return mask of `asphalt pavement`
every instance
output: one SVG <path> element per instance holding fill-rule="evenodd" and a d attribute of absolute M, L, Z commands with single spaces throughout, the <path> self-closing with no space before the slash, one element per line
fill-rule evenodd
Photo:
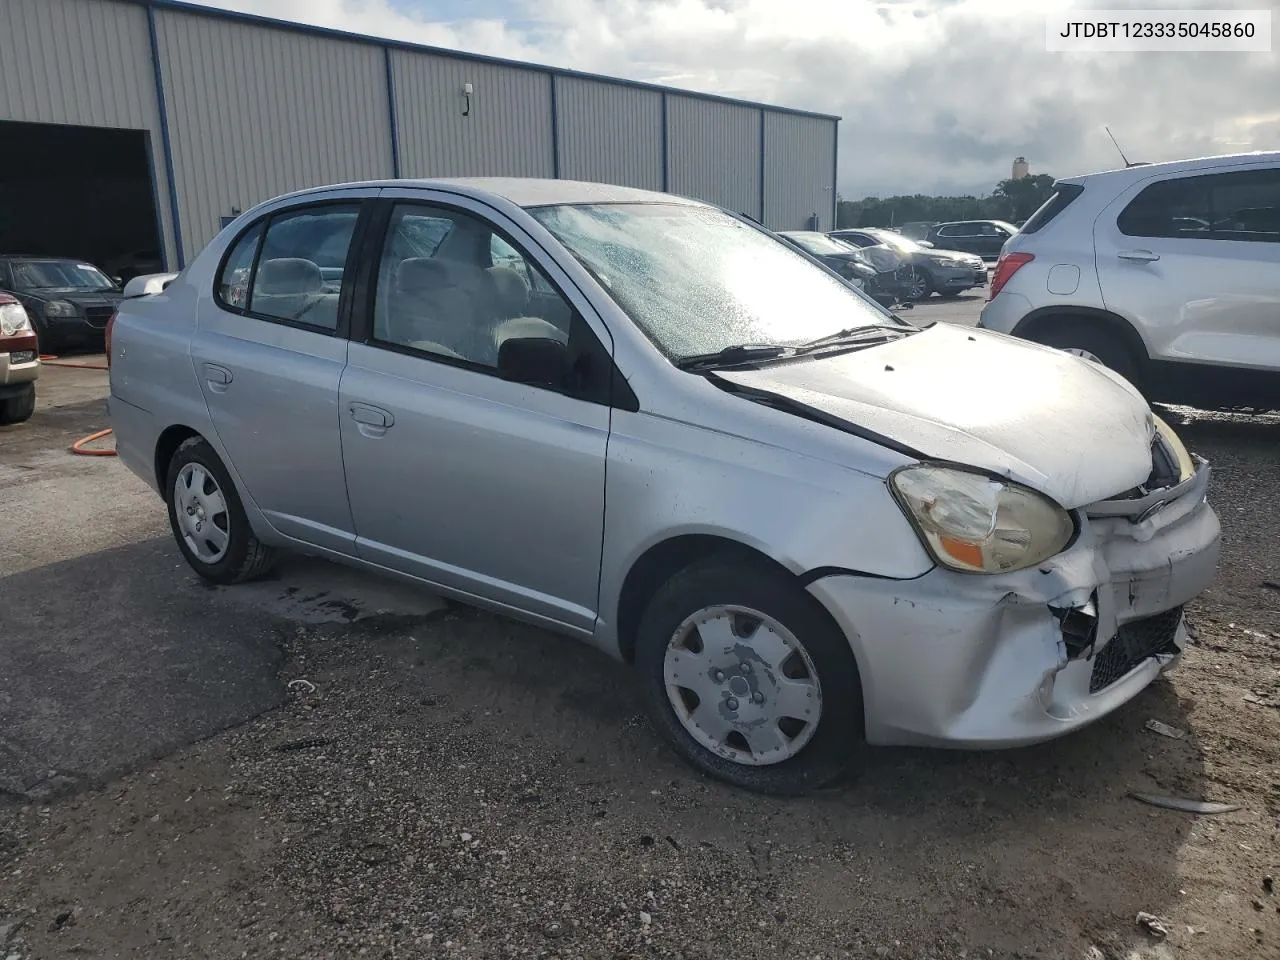
<path fill-rule="evenodd" d="M 0 611 L 0 791 L 38 798 L 94 784 L 277 706 L 283 697 L 278 677 L 282 643 L 296 624 L 354 621 L 376 615 L 426 615 L 442 606 L 435 596 L 305 558 L 288 558 L 270 579 L 233 590 L 210 588 L 192 573 L 173 544 L 163 500 L 115 458 L 72 455 L 73 441 L 108 426 L 106 372 L 46 365 L 39 380 L 37 412 L 27 424 L 0 430 Z M 100 354 L 67 358 L 79 363 L 102 364 Z"/>
<path fill-rule="evenodd" d="M 1274 735 L 1280 688 L 1279 419 L 1165 410 L 1171 424 L 1216 468 L 1210 497 L 1224 524 L 1224 556 L 1215 585 L 1189 608 L 1197 638 L 1182 667 L 1121 710 L 1069 738 L 1025 750 L 978 754 L 871 750 L 851 782 L 798 802 L 759 797 L 706 780 L 677 759 L 646 724 L 630 671 L 591 648 L 497 616 L 445 605 L 429 593 L 307 558 L 287 558 L 265 582 L 211 589 L 191 573 L 173 543 L 161 498 L 113 458 L 73 456 L 72 442 L 107 425 L 105 371 L 45 367 L 32 421 L 0 430 L 0 870 L 0 959 L 64 956 L 233 957 L 742 957 L 1039 960 L 1115 958 L 1233 960 L 1264 956 L 1280 936 L 1280 912 L 1262 877 L 1280 873 L 1273 836 L 1280 811 L 1280 740 Z M 1198 819 L 1134 802 L 1133 790 L 1232 802 L 1239 811 Z M 984 296 L 922 302 L 911 318 L 975 324 Z M 1163 918 L 1168 938 L 1159 942 L 1133 920 L 1139 911 Z M 1151 718 L 1181 737 L 1152 733 Z"/>

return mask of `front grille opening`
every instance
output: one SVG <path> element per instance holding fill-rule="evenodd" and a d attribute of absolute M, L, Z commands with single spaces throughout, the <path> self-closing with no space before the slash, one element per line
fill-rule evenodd
<path fill-rule="evenodd" d="M 1175 637 L 1182 618 L 1183 608 L 1179 606 L 1171 610 L 1120 626 L 1114 638 L 1096 655 L 1090 679 L 1090 693 L 1097 693 L 1121 679 L 1146 660 L 1156 655 L 1176 653 Z"/>
<path fill-rule="evenodd" d="M 1111 501 L 1132 500 L 1140 499 L 1156 491 L 1175 486 L 1180 480 L 1179 464 L 1172 451 L 1167 449 L 1162 439 L 1157 435 L 1151 446 L 1152 469 L 1147 479 L 1140 486 L 1132 488 L 1107 499 Z"/>
<path fill-rule="evenodd" d="M 85 309 L 85 317 L 88 324 L 95 327 L 104 327 L 114 311 L 113 307 L 107 306 L 105 307 L 89 307 Z"/>

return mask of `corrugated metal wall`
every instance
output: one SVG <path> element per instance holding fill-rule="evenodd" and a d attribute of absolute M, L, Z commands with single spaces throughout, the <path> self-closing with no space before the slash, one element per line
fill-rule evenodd
<path fill-rule="evenodd" d="M 573 77 L 561 77 L 556 80 L 557 116 L 560 156 L 560 176 L 569 179 L 603 182 L 654 190 L 663 190 L 662 94 L 655 91 Z"/>
<path fill-rule="evenodd" d="M 161 113 L 167 117 L 184 259 L 188 260 L 219 230 L 221 218 L 272 196 L 313 185 L 395 176 L 394 128 L 400 176 L 557 176 L 664 189 L 702 199 L 751 215 L 776 228 L 803 228 L 814 211 L 828 230 L 834 218 L 834 121 L 668 92 L 549 71 L 405 49 L 237 19 L 237 15 L 154 6 L 155 40 L 164 86 L 164 111 L 156 93 L 148 8 L 137 0 L 0 0 L 0 119 L 146 130 L 149 134 L 159 211 L 170 265 L 177 262 Z M 474 85 L 467 117 L 463 84 Z"/>
<path fill-rule="evenodd" d="M 291 190 L 345 181 L 389 177 L 393 174 L 385 59 L 379 47 L 158 8 L 156 17 L 185 253 L 188 259 L 220 230 L 220 217 Z"/>
<path fill-rule="evenodd" d="M 169 209 L 146 10 L 135 5 L 104 0 L 0 0 L 0 119 L 143 130 L 149 133 L 153 156 L 159 209 L 166 238 L 173 238 Z M 175 252 L 170 239 L 168 251 L 171 262 Z M 15 149 L 11 142 L 0 149 Z"/>
<path fill-rule="evenodd" d="M 754 108 L 675 95 L 668 95 L 668 155 L 670 192 L 706 200 L 759 219 L 762 215 L 760 183 L 761 171 L 761 112 Z"/>
<path fill-rule="evenodd" d="M 550 76 L 545 72 L 403 51 L 391 52 L 397 110 L 401 176 L 406 177 L 501 176 L 553 177 L 554 171 Z M 468 116 L 463 84 L 470 82 L 473 89 Z"/>
<path fill-rule="evenodd" d="M 813 214 L 818 214 L 818 230 L 835 230 L 835 124 L 829 120 L 765 111 L 765 223 L 774 229 L 806 229 Z"/>

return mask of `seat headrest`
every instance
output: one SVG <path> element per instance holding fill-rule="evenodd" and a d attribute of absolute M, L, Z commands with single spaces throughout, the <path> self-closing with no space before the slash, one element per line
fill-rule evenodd
<path fill-rule="evenodd" d="M 442 261 L 429 258 L 411 258 L 403 260 L 398 266 L 395 275 L 395 286 L 398 291 L 405 293 L 419 293 L 434 292 L 446 287 L 456 285 L 457 281 L 454 272 Z"/>
<path fill-rule="evenodd" d="M 530 293 L 528 281 L 516 270 L 508 266 L 494 265 L 487 270 L 495 289 L 502 317 L 518 317 L 528 304 Z"/>
<path fill-rule="evenodd" d="M 279 258 L 264 261 L 260 264 L 255 282 L 256 292 L 268 295 L 284 295 L 318 293 L 323 291 L 323 277 L 319 266 L 310 260 L 299 258 Z"/>

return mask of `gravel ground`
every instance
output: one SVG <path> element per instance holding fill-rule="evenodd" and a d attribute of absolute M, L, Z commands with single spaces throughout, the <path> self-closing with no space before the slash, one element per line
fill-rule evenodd
<path fill-rule="evenodd" d="M 236 611 L 247 627 L 262 621 L 279 706 L 116 778 L 40 800 L 0 798 L 0 960 L 54 957 L 503 957 L 1090 958 L 1280 958 L 1280 901 L 1265 878 L 1280 874 L 1280 510 L 1280 417 L 1210 416 L 1177 409 L 1170 420 L 1217 468 L 1212 497 L 1224 523 L 1224 557 L 1218 581 L 1190 610 L 1198 635 L 1181 668 L 1114 715 L 1069 738 L 1033 749 L 988 754 L 876 749 L 851 781 L 803 800 L 760 798 L 702 779 L 674 757 L 650 731 L 626 669 L 581 645 L 467 608 L 387 599 L 326 619 L 290 605 L 308 571 L 289 570 L 246 600 L 236 589 L 204 590 L 178 569 L 176 548 L 155 540 L 160 503 L 143 501 L 117 522 L 153 548 L 105 572 L 120 603 L 164 574 L 221 620 Z M 23 446 L 0 444 L 0 468 L 59 452 L 94 415 L 63 424 L 44 400 Z M 1135 789 L 1238 803 L 1234 813 L 1200 817 L 1149 807 L 1126 796 Z M 45 391 L 102 389 L 92 373 L 50 372 Z M 108 493 L 131 482 L 114 460 L 85 463 Z M 1172 740 L 1143 728 L 1151 718 L 1186 733 Z M 1135 921 L 1140 911 L 1158 917 L 1154 934 Z M 937 308 L 963 315 L 966 298 Z M 82 610 L 85 633 L 97 614 Z"/>

